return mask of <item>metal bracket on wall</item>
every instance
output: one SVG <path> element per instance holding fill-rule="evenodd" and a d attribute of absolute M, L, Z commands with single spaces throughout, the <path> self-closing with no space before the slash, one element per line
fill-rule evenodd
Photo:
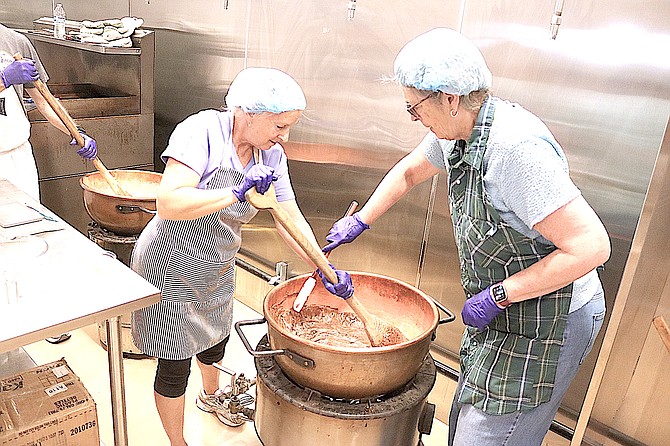
<path fill-rule="evenodd" d="M 552 15 L 550 24 L 551 38 L 555 41 L 558 31 L 560 25 L 562 20 L 562 16 L 563 6 L 564 0 L 556 0 L 554 11 Z"/>
<path fill-rule="evenodd" d="M 288 263 L 283 261 L 275 263 L 275 276 L 271 277 L 268 281 L 269 284 L 274 286 L 288 279 Z"/>
<path fill-rule="evenodd" d="M 356 0 L 349 0 L 348 4 L 347 13 L 347 20 L 349 21 L 353 21 L 354 19 L 356 8 Z"/>

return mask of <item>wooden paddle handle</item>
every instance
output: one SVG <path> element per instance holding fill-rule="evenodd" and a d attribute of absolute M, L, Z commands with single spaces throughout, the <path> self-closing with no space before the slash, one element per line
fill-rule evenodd
<path fill-rule="evenodd" d="M 330 268 L 328 260 L 322 251 L 311 243 L 293 221 L 285 210 L 277 203 L 277 206 L 273 206 L 270 211 L 277 220 L 286 230 L 321 271 L 331 283 L 337 283 L 338 279 L 335 271 Z"/>
<path fill-rule="evenodd" d="M 96 157 L 92 160 L 95 167 L 101 174 L 105 180 L 109 185 L 115 194 L 122 196 L 131 196 L 128 192 L 123 189 L 116 179 L 106 168 L 98 157 Z"/>
<path fill-rule="evenodd" d="M 277 201 L 274 186 L 270 185 L 269 189 L 264 194 L 260 194 L 254 186 L 245 192 L 246 199 L 250 204 L 258 209 L 265 209 L 270 211 L 275 219 L 297 243 L 331 283 L 338 283 L 337 274 L 330 267 L 327 259 L 321 249 L 308 240 L 292 219 L 290 215 L 281 206 Z"/>
<path fill-rule="evenodd" d="M 657 330 L 668 352 L 670 352 L 670 330 L 663 317 L 664 316 L 658 316 L 653 319 L 653 323 Z"/>
<path fill-rule="evenodd" d="M 39 78 L 32 83 L 59 118 L 70 134 L 76 141 L 80 147 L 84 147 L 85 141 L 78 129 L 76 124 L 73 119 L 62 105 L 52 94 L 45 84 Z M 93 164 L 110 186 L 115 194 L 125 196 L 131 195 L 125 191 L 97 157 L 93 159 Z M 23 60 L 22 55 L 17 52 L 14 56 L 14 60 Z"/>

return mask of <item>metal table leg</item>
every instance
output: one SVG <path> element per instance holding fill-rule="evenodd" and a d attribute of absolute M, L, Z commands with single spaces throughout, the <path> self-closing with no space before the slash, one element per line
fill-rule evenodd
<path fill-rule="evenodd" d="M 113 423 L 114 443 L 115 446 L 128 446 L 126 413 L 125 392 L 122 355 L 121 334 L 121 326 L 120 317 L 114 317 L 106 320 L 107 348 L 111 393 L 112 419 Z"/>

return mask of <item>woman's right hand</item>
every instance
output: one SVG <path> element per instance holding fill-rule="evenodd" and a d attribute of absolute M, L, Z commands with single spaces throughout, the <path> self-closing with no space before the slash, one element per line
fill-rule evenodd
<path fill-rule="evenodd" d="M 277 180 L 277 178 L 274 174 L 274 169 L 268 166 L 256 164 L 250 168 L 241 184 L 233 187 L 232 192 L 241 203 L 246 201 L 245 193 L 254 186 L 259 193 L 263 194 L 268 190 L 272 182 Z"/>
<path fill-rule="evenodd" d="M 0 72 L 0 76 L 5 87 L 8 88 L 12 85 L 24 84 L 32 82 L 40 78 L 36 69 L 34 61 L 27 59 L 23 59 L 21 60 L 16 60 L 7 66 L 4 71 Z"/>
<path fill-rule="evenodd" d="M 338 270 L 331 264 L 329 264 L 330 268 L 335 272 L 338 282 L 334 284 L 329 281 L 323 274 L 320 269 L 316 270 L 321 279 L 323 284 L 327 291 L 345 300 L 351 297 L 354 292 L 354 287 L 349 273 L 343 270 Z"/>

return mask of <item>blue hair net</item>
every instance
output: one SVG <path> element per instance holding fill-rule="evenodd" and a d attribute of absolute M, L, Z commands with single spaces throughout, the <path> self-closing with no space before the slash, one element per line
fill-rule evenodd
<path fill-rule="evenodd" d="M 466 95 L 473 91 L 491 87 L 492 76 L 481 53 L 474 43 L 458 32 L 447 28 L 436 28 L 417 37 L 405 45 L 398 54 L 394 63 L 395 80 L 404 86 L 429 91 L 441 91 L 448 94 Z"/>
<path fill-rule="evenodd" d="M 279 113 L 296 110 L 304 110 L 306 106 L 306 101 L 303 91 L 296 81 L 289 75 L 279 70 L 270 68 L 246 68 L 237 75 L 231 84 L 225 98 L 227 108 L 238 107 L 248 113 L 259 113 L 264 112 Z"/>

